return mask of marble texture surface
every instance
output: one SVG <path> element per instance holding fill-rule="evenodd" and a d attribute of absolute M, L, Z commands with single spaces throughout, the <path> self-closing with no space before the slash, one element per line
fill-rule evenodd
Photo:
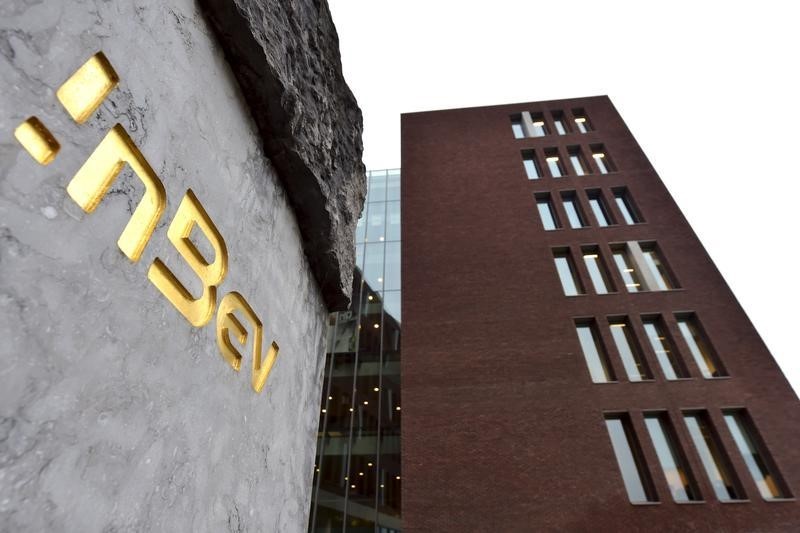
<path fill-rule="evenodd" d="M 299 229 L 229 68 L 196 6 L 191 0 L 106 2 L 4 0 L 0 5 L 0 454 L 0 531 L 269 531 L 305 531 L 313 470 L 326 311 L 302 248 Z M 166 228 L 187 188 L 193 189 L 226 240 L 230 267 L 217 299 L 232 289 L 243 293 L 265 325 L 265 342 L 277 340 L 281 353 L 262 394 L 250 388 L 249 354 L 241 373 L 234 372 L 219 355 L 213 324 L 194 329 L 145 277 L 153 258 L 160 256 L 192 292 L 200 287 L 166 239 Z M 126 170 L 94 213 L 86 214 L 66 195 L 65 185 L 114 123 L 122 123 L 160 177 L 167 190 L 168 206 L 139 263 L 129 262 L 115 243 L 143 192 L 142 184 Z M 120 85 L 84 125 L 75 124 L 56 100 L 55 90 L 90 56 L 102 49 L 121 77 Z M 39 166 L 12 137 L 15 127 L 30 115 L 36 115 L 61 143 L 61 151 L 50 166 Z"/>

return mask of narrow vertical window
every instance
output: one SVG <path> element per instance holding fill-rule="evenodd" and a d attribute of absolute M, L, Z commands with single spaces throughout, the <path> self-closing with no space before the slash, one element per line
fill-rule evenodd
<path fill-rule="evenodd" d="M 541 195 L 537 195 L 536 198 L 537 206 L 542 223 L 545 230 L 554 230 L 561 227 L 552 203 L 549 194 L 545 194 Z"/>
<path fill-rule="evenodd" d="M 534 150 L 522 150 L 522 157 L 524 166 L 528 179 L 538 179 L 542 177 L 542 174 Z"/>
<path fill-rule="evenodd" d="M 594 383 L 604 383 L 615 381 L 615 377 L 612 369 L 608 361 L 608 357 L 596 328 L 594 322 L 576 322 L 576 331 L 581 347 L 591 378 Z"/>
<path fill-rule="evenodd" d="M 708 379 L 725 376 L 727 375 L 719 362 L 718 358 L 707 339 L 700 326 L 696 316 L 693 314 L 688 315 L 680 315 L 676 316 L 678 327 L 692 355 L 704 378 Z"/>
<path fill-rule="evenodd" d="M 651 290 L 669 290 L 674 288 L 674 284 L 663 260 L 658 252 L 654 243 L 647 243 L 645 244 L 640 244 L 645 264 L 656 284 L 655 288 L 651 287 Z"/>
<path fill-rule="evenodd" d="M 522 119 L 520 114 L 510 116 L 512 131 L 515 139 L 520 139 L 525 137 L 525 136 L 522 124 Z"/>
<path fill-rule="evenodd" d="M 591 148 L 592 152 L 592 156 L 598 169 L 601 174 L 607 174 L 614 171 L 615 169 L 605 149 L 602 145 L 593 145 Z"/>
<path fill-rule="evenodd" d="M 614 194 L 615 202 L 623 218 L 624 222 L 628 225 L 638 224 L 642 222 L 641 218 L 634 207 L 627 189 L 615 189 Z"/>
<path fill-rule="evenodd" d="M 573 109 L 574 122 L 577 130 L 583 134 L 587 133 L 593 129 L 591 125 L 585 112 L 581 109 Z"/>
<path fill-rule="evenodd" d="M 666 379 L 671 380 L 689 377 L 679 355 L 674 348 L 673 344 L 661 319 L 657 317 L 643 319 L 643 326 L 651 347 Z"/>
<path fill-rule="evenodd" d="M 658 501 L 637 439 L 634 432 L 629 416 L 625 414 L 607 414 L 605 418 L 605 422 L 620 471 L 629 499 L 633 503 L 644 503 Z"/>
<path fill-rule="evenodd" d="M 776 467 L 752 421 L 744 409 L 724 410 L 724 419 L 742 457 L 762 497 L 766 500 L 771 500 L 791 497 Z"/>
<path fill-rule="evenodd" d="M 568 219 L 571 228 L 576 229 L 588 226 L 587 225 L 586 220 L 579 205 L 574 192 L 562 192 L 562 203 Z"/>
<path fill-rule="evenodd" d="M 552 112 L 553 123 L 556 131 L 559 135 L 566 135 L 567 131 L 566 124 L 563 113 L 560 111 Z"/>
<path fill-rule="evenodd" d="M 594 191 L 588 192 L 590 207 L 594 215 L 597 222 L 600 227 L 606 227 L 614 223 L 610 216 L 600 191 Z"/>
<path fill-rule="evenodd" d="M 575 268 L 568 250 L 558 250 L 554 252 L 554 261 L 565 295 L 570 296 L 584 294 L 584 290 L 579 278 L 576 273 Z"/>
<path fill-rule="evenodd" d="M 551 176 L 554 178 L 558 178 L 563 176 L 566 174 L 558 153 L 557 149 L 550 149 L 545 152 L 545 158 L 547 166 Z"/>
<path fill-rule="evenodd" d="M 548 133 L 544 118 L 541 113 L 531 113 L 532 125 L 532 137 L 539 137 L 546 136 Z"/>
<path fill-rule="evenodd" d="M 625 319 L 614 319 L 609 322 L 610 330 L 627 375 L 631 382 L 635 382 L 652 379 L 649 369 L 642 355 L 629 322 Z"/>
<path fill-rule="evenodd" d="M 744 499 L 744 494 L 735 475 L 729 459 L 720 443 L 718 435 L 714 431 L 707 413 L 702 411 L 684 412 L 684 421 L 700 458 L 707 476 L 718 500 L 723 502 Z"/>
<path fill-rule="evenodd" d="M 645 423 L 671 494 L 674 501 L 679 502 L 696 501 L 701 499 L 698 487 L 690 469 L 673 427 L 666 412 L 645 413 Z"/>
<path fill-rule="evenodd" d="M 593 247 L 585 247 L 582 249 L 584 262 L 596 293 L 599 294 L 606 294 L 613 290 L 607 270 L 603 262 L 598 248 L 595 246 Z"/>
<path fill-rule="evenodd" d="M 642 285 L 640 276 L 634 267 L 626 248 L 622 245 L 614 249 L 613 254 L 614 260 L 628 292 L 638 292 L 644 289 Z"/>
<path fill-rule="evenodd" d="M 579 176 L 585 175 L 587 172 L 587 167 L 580 149 L 580 147 L 570 147 L 568 150 L 570 163 L 575 174 Z"/>

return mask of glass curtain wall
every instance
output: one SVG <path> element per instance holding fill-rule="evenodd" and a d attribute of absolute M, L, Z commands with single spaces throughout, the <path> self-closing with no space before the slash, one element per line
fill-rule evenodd
<path fill-rule="evenodd" d="M 367 532 L 390 533 L 400 531 L 401 501 L 400 435 L 401 412 L 400 377 L 400 170 L 369 171 L 367 200 L 356 230 L 355 243 L 357 257 L 351 310 L 330 315 L 326 360 L 309 524 L 309 532 Z"/>

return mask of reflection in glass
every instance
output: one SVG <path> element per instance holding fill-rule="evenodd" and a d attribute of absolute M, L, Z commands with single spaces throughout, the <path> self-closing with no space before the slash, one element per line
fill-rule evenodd
<path fill-rule="evenodd" d="M 677 359 L 678 355 L 673 346 L 660 319 L 652 318 L 643 321 L 644 329 L 664 375 L 667 380 L 675 380 L 679 378 L 687 377 L 683 368 Z"/>
<path fill-rule="evenodd" d="M 554 261 L 565 295 L 572 296 L 584 293 L 583 288 L 577 276 L 571 260 L 567 252 L 556 252 L 554 256 Z"/>
<path fill-rule="evenodd" d="M 695 447 L 701 459 L 705 471 L 717 498 L 720 501 L 729 501 L 742 499 L 743 495 L 737 488 L 739 482 L 734 479 L 729 461 L 723 452 L 717 436 L 713 431 L 707 413 L 703 412 L 684 413 L 684 420 Z"/>
<path fill-rule="evenodd" d="M 585 165 L 579 148 L 570 149 L 569 156 L 570 162 L 574 171 L 576 175 L 581 176 L 586 174 Z"/>
<path fill-rule="evenodd" d="M 563 113 L 559 112 L 552 112 L 554 126 L 558 135 L 566 135 L 567 133 L 563 116 Z"/>
<path fill-rule="evenodd" d="M 573 110 L 574 120 L 577 129 L 580 133 L 584 134 L 591 130 L 591 126 L 587 118 L 582 110 Z"/>
<path fill-rule="evenodd" d="M 383 288 L 386 290 L 395 290 L 400 289 L 401 282 L 400 278 L 401 274 L 400 266 L 400 242 L 391 242 L 386 244 L 385 251 L 385 274 L 383 284 Z"/>
<path fill-rule="evenodd" d="M 574 195 L 570 195 L 568 196 L 563 196 L 562 199 L 563 205 L 569 221 L 571 228 L 576 229 L 584 227 L 587 225 L 581 212 Z"/>
<path fill-rule="evenodd" d="M 696 501 L 701 499 L 694 480 L 683 453 L 679 446 L 677 437 L 666 413 L 653 413 L 645 415 L 645 424 L 649 433 L 673 499 L 677 502 Z"/>
<path fill-rule="evenodd" d="M 606 174 L 610 172 L 609 167 L 606 161 L 605 153 L 601 152 L 593 152 L 593 157 L 598 168 L 601 174 Z"/>
<path fill-rule="evenodd" d="M 376 202 L 369 204 L 367 215 L 368 225 L 367 223 L 366 241 L 370 242 L 381 241 L 385 241 L 385 202 Z"/>
<path fill-rule="evenodd" d="M 364 278 L 367 283 L 376 290 L 381 290 L 383 287 L 384 248 L 385 244 L 382 242 L 377 242 L 373 243 L 367 243 L 365 247 L 364 274 Z"/>
<path fill-rule="evenodd" d="M 591 378 L 594 383 L 603 383 L 616 380 L 615 379 L 599 336 L 593 323 L 576 323 L 576 331 L 587 365 Z"/>
<path fill-rule="evenodd" d="M 367 202 L 382 202 L 386 200 L 386 171 L 371 171 L 368 178 L 367 197 Z"/>
<path fill-rule="evenodd" d="M 538 162 L 534 153 L 532 150 L 527 150 L 522 152 L 523 158 L 523 162 L 526 173 L 528 179 L 539 179 L 541 175 Z"/>
<path fill-rule="evenodd" d="M 642 284 L 637 272 L 634 269 L 627 250 L 623 248 L 619 248 L 613 251 L 614 260 L 617 267 L 628 291 L 629 292 L 638 292 L 643 290 Z"/>
<path fill-rule="evenodd" d="M 547 129 L 544 120 L 539 116 L 532 116 L 532 137 L 541 137 L 547 135 Z"/>
<path fill-rule="evenodd" d="M 657 290 L 668 290 L 673 288 L 673 285 L 668 274 L 665 266 L 658 253 L 653 245 L 646 246 L 642 246 L 642 252 L 646 266 L 655 280 L 657 285 Z"/>
<path fill-rule="evenodd" d="M 520 115 L 516 115 L 511 117 L 511 121 L 512 131 L 515 139 L 520 139 L 525 137 L 522 125 L 522 120 Z"/>
<path fill-rule="evenodd" d="M 589 273 L 592 283 L 597 294 L 607 294 L 611 286 L 606 269 L 599 255 L 599 250 L 594 249 L 584 250 L 583 256 L 584 262 Z"/>
<path fill-rule="evenodd" d="M 394 170 L 389 170 L 387 177 L 387 201 L 396 201 L 400 200 L 400 175 L 398 171 Z"/>
<path fill-rule="evenodd" d="M 631 225 L 641 222 L 638 217 L 630 202 L 627 192 L 623 190 L 619 191 L 615 191 L 614 194 L 616 204 L 621 213 L 626 224 Z"/>
<path fill-rule="evenodd" d="M 627 415 L 606 415 L 606 426 L 629 499 L 633 503 L 641 503 L 657 501 L 650 479 L 643 460 L 641 451 Z"/>
<path fill-rule="evenodd" d="M 635 339 L 629 323 L 624 320 L 616 320 L 609 323 L 612 336 L 629 380 L 633 382 L 651 379 L 648 368 L 643 359 Z"/>
<path fill-rule="evenodd" d="M 766 500 L 785 498 L 790 495 L 781 489 L 782 482 L 777 477 L 768 464 L 772 462 L 768 456 L 768 453 L 758 437 L 754 426 L 742 410 L 731 410 L 724 413 L 724 419 L 742 457 L 762 497 Z"/>
<path fill-rule="evenodd" d="M 400 201 L 394 201 L 386 203 L 386 232 L 385 241 L 399 241 L 401 237 L 401 229 L 400 222 L 401 218 L 400 205 Z"/>
<path fill-rule="evenodd" d="M 543 226 L 545 230 L 556 230 L 559 226 L 556 215 L 553 208 L 552 202 L 547 198 L 537 198 L 537 206 Z"/>
<path fill-rule="evenodd" d="M 563 176 L 564 172 L 559 157 L 555 155 L 551 155 L 546 157 L 546 162 L 551 175 L 554 178 L 558 178 Z"/>
<path fill-rule="evenodd" d="M 401 422 L 400 357 L 400 329 L 401 299 L 399 290 L 382 291 L 383 287 L 400 289 L 399 171 L 370 172 L 370 203 L 365 208 L 364 231 L 356 234 L 357 267 L 354 273 L 353 304 L 350 310 L 330 315 L 331 325 L 329 329 L 322 403 L 314 475 L 309 531 L 400 531 L 401 493 L 400 428 Z M 386 215 L 379 227 L 386 229 L 375 240 L 365 244 L 370 212 L 383 214 L 385 208 Z M 376 192 L 375 176 L 386 179 L 385 192 Z"/>
<path fill-rule="evenodd" d="M 698 326 L 696 317 L 691 315 L 678 317 L 677 322 L 680 331 L 692 355 L 704 378 L 708 379 L 718 377 L 725 376 L 726 374 L 719 364 L 716 355 Z"/>
<path fill-rule="evenodd" d="M 590 206 L 599 226 L 604 227 L 611 225 L 611 221 L 606 208 L 599 194 L 595 194 L 589 197 Z"/>
<path fill-rule="evenodd" d="M 399 290 L 392 291 L 386 291 L 383 296 L 384 308 L 384 312 L 389 315 L 400 324 L 401 320 L 401 295 Z"/>

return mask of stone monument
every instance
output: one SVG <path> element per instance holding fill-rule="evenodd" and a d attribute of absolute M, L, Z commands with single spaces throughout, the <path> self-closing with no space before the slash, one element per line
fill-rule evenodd
<path fill-rule="evenodd" d="M 364 198 L 360 111 L 342 76 L 336 32 L 325 0 L 42 1 L 8 0 L 0 4 L 0 531 L 305 531 L 316 441 L 327 313 L 349 305 L 353 265 L 353 232 Z"/>

